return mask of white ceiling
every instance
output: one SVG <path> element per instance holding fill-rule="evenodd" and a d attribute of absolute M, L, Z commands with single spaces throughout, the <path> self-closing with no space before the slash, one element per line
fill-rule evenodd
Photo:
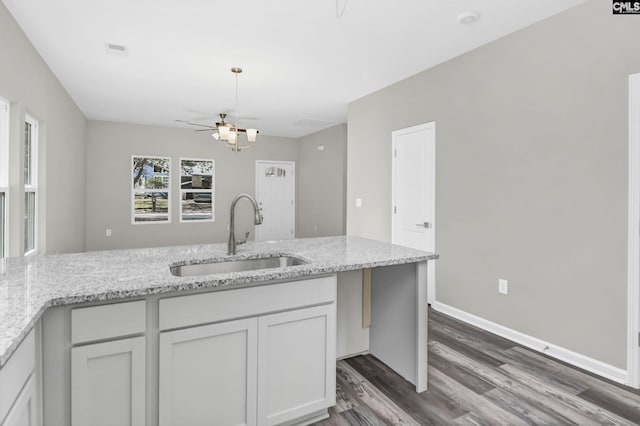
<path fill-rule="evenodd" d="M 234 112 L 235 79 L 229 68 L 240 65 L 245 71 L 239 76 L 239 114 L 241 127 L 256 127 L 265 135 L 299 137 L 345 121 L 347 103 L 584 1 L 572 0 L 336 0 L 299 0 L 2 0 L 52 70 L 87 117 L 93 119 L 173 126 L 185 126 L 174 121 L 180 119 L 214 124 L 219 112 Z M 468 10 L 479 11 L 482 16 L 475 24 L 460 25 L 455 17 Z M 129 49 L 128 56 L 106 54 L 105 43 L 123 44 Z M 344 14 L 339 18 L 337 12 L 346 3 Z"/>

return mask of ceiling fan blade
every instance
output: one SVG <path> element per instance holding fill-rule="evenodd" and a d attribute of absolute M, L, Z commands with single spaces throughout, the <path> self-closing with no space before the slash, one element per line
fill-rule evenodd
<path fill-rule="evenodd" d="M 200 129 L 199 129 L 194 130 L 198 132 L 207 131 L 212 131 L 216 129 L 214 128 L 208 127 L 210 128 Z"/>
<path fill-rule="evenodd" d="M 194 126 L 207 127 L 205 128 L 210 129 L 215 128 L 210 125 L 201 124 L 197 123 L 189 122 L 191 121 L 181 120 L 177 119 L 176 122 L 184 123 L 185 124 Z"/>

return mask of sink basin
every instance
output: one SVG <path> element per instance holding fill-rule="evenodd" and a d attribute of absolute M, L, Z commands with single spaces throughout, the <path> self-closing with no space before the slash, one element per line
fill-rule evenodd
<path fill-rule="evenodd" d="M 176 266 L 170 268 L 171 273 L 175 276 L 181 277 L 206 275 L 222 273 L 239 272 L 255 270 L 276 268 L 290 266 L 306 264 L 306 261 L 292 256 L 277 256 L 267 258 L 253 259 L 232 260 L 198 264 L 192 264 Z"/>

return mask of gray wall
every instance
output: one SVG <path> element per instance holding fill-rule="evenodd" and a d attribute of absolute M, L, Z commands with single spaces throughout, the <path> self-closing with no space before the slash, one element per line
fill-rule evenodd
<path fill-rule="evenodd" d="M 640 19 L 636 16 L 612 16 L 610 2 L 592 0 L 352 103 L 348 107 L 348 142 L 347 233 L 390 241 L 391 130 L 431 121 L 437 122 L 437 188 L 436 247 L 441 257 L 437 262 L 437 300 L 454 307 L 626 370 L 626 302 L 628 91 L 628 76 L 640 70 Z M 497 278 L 509 279 L 510 294 L 506 296 L 497 293 Z M 363 208 L 354 208 L 353 199 L 363 197 Z"/>
<path fill-rule="evenodd" d="M 11 170 L 14 181 L 10 192 L 12 199 L 10 235 L 10 256 L 21 255 L 24 203 L 21 189 L 22 140 L 25 112 L 32 114 L 40 123 L 41 158 L 45 158 L 40 178 L 40 195 L 42 203 L 40 229 L 47 229 L 41 239 L 40 250 L 49 253 L 83 251 L 85 239 L 85 146 L 84 142 L 86 121 L 84 116 L 28 40 L 4 5 L 0 3 L 0 89 L 0 95 L 11 102 Z"/>
<path fill-rule="evenodd" d="M 297 237 L 310 237 L 344 235 L 346 224 L 346 207 L 345 203 L 346 189 L 346 162 L 347 128 L 344 123 L 299 139 L 299 149 L 297 171 L 297 200 L 296 233 Z M 316 148 L 320 145 L 324 146 L 324 150 L 320 151 Z"/>
<path fill-rule="evenodd" d="M 260 136 L 255 146 L 239 153 L 234 153 L 210 137 L 208 133 L 184 129 L 95 121 L 89 121 L 87 133 L 87 238 L 86 245 L 89 250 L 219 242 L 225 242 L 228 236 L 229 208 L 233 197 L 240 192 L 255 194 L 255 160 L 296 161 L 298 152 L 296 139 Z M 172 177 L 172 224 L 131 224 L 131 194 L 131 155 L 153 155 L 171 157 Z M 215 160 L 215 223 L 178 223 L 178 208 L 179 190 L 177 177 L 180 157 L 193 158 L 211 158 Z M 236 235 L 241 236 L 246 230 L 251 232 L 250 239 L 255 238 L 250 204 L 242 200 L 237 206 Z M 112 230 L 112 237 L 106 237 L 104 233 L 107 228 Z"/>

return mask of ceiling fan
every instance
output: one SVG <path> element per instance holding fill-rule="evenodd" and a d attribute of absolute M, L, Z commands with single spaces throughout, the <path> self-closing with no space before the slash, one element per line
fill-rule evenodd
<path fill-rule="evenodd" d="M 202 128 L 195 131 L 212 131 L 212 137 L 224 144 L 235 152 L 239 152 L 243 149 L 251 147 L 257 138 L 258 130 L 254 128 L 245 129 L 238 127 L 238 116 L 235 117 L 235 124 L 229 122 L 225 122 L 226 113 L 219 113 L 220 122 L 216 122 L 215 126 L 191 122 L 186 120 L 174 120 L 188 125 L 202 127 Z M 235 67 L 230 70 L 236 75 L 236 112 L 238 104 L 238 74 L 242 73 L 242 68 Z M 245 133 L 248 144 L 240 146 L 238 135 L 241 133 Z"/>
<path fill-rule="evenodd" d="M 195 131 L 212 131 L 212 137 L 217 140 L 224 140 L 225 137 L 233 132 L 243 133 L 247 134 L 247 138 L 249 142 L 255 142 L 256 137 L 259 132 L 257 129 L 245 129 L 236 127 L 234 124 L 225 121 L 227 114 L 225 113 L 219 113 L 220 121 L 216 122 L 215 126 L 193 122 L 186 120 L 174 120 L 178 122 L 193 126 L 202 127 L 202 129 L 198 129 Z"/>

